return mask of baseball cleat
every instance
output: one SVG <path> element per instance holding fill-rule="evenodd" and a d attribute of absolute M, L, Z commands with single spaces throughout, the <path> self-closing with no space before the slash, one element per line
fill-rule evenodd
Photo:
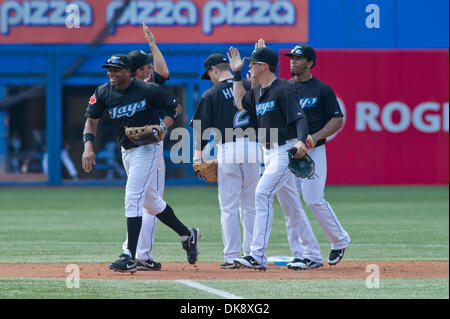
<path fill-rule="evenodd" d="M 220 264 L 220 268 L 223 269 L 236 269 L 240 268 L 240 264 L 234 263 L 222 262 L 224 263 Z"/>
<path fill-rule="evenodd" d="M 198 239 L 201 238 L 200 232 L 198 228 L 191 228 L 190 230 L 191 234 L 189 238 L 183 241 L 182 240 L 182 245 L 183 249 L 187 251 L 187 257 L 189 264 L 195 264 L 197 260 L 199 252 L 197 247 Z"/>
<path fill-rule="evenodd" d="M 118 260 L 114 262 L 109 265 L 109 269 L 120 272 L 124 273 L 128 273 L 127 272 L 132 274 L 136 272 L 137 270 L 137 265 L 136 261 L 126 254 L 122 254 Z"/>
<path fill-rule="evenodd" d="M 344 257 L 345 249 L 344 247 L 344 249 L 340 249 L 336 250 L 335 249 L 331 250 L 328 260 L 328 264 L 331 265 L 335 265 L 340 262 L 340 260 Z"/>
<path fill-rule="evenodd" d="M 234 263 L 240 266 L 244 266 L 244 267 L 256 269 L 265 271 L 267 268 L 268 267 L 264 266 L 256 261 L 252 256 L 248 255 L 249 256 L 246 256 L 234 259 Z"/>
<path fill-rule="evenodd" d="M 141 260 L 137 259 L 136 261 L 137 265 L 137 270 L 140 271 L 157 271 L 161 270 L 162 265 L 161 264 L 150 259 L 151 260 Z"/>
<path fill-rule="evenodd" d="M 323 263 L 320 263 L 312 261 L 309 259 L 308 258 L 302 259 L 295 258 L 292 262 L 288 263 L 287 267 L 288 269 L 297 270 L 302 270 L 319 268 L 323 266 Z"/>

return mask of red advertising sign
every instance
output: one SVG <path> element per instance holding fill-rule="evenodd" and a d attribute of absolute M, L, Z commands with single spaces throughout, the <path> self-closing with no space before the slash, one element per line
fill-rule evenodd
<path fill-rule="evenodd" d="M 328 183 L 333 184 L 449 184 L 449 50 L 317 50 L 317 64 L 312 73 L 332 87 L 338 96 L 346 113 L 344 128 L 327 145 L 328 167 Z M 290 78 L 289 58 L 283 56 L 286 51 L 280 52 L 280 77 Z"/>
<path fill-rule="evenodd" d="M 104 43 L 141 43 L 144 39 L 141 27 L 143 21 L 150 27 L 159 43 L 253 43 L 255 38 L 262 37 L 271 42 L 295 42 L 308 40 L 308 0 L 268 0 L 262 1 L 240 0 L 235 1 L 189 0 L 168 0 L 164 1 L 148 0 L 144 1 L 132 0 L 119 19 L 115 28 L 107 36 Z M 125 1 L 97 0 L 77 0 L 71 1 L 59 0 L 45 1 L 23 0 L 0 0 L 0 43 L 38 43 L 42 44 L 63 43 L 90 43 L 121 8 Z"/>

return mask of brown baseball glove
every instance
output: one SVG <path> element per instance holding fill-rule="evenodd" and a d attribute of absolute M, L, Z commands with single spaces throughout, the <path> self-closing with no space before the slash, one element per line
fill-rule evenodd
<path fill-rule="evenodd" d="M 125 135 L 132 141 L 137 145 L 144 145 L 149 144 L 156 143 L 164 139 L 165 134 L 163 126 L 157 125 L 147 125 L 140 127 L 125 127 Z"/>
<path fill-rule="evenodd" d="M 193 164 L 193 168 L 196 173 L 203 179 L 208 182 L 217 182 L 217 177 L 218 161 L 216 160 L 207 160 L 209 161 L 204 161 L 194 162 Z"/>

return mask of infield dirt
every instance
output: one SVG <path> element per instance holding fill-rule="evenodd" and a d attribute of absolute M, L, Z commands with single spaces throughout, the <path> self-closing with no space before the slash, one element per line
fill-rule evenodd
<path fill-rule="evenodd" d="M 270 265 L 266 272 L 246 268 L 221 270 L 218 263 L 206 262 L 200 262 L 195 265 L 178 262 L 163 262 L 162 271 L 139 271 L 132 275 L 120 273 L 109 270 L 107 263 L 75 263 L 79 266 L 81 278 L 100 279 L 125 279 L 148 280 L 175 280 L 179 279 L 198 280 L 234 280 L 257 279 L 269 280 L 310 279 L 366 279 L 372 268 L 366 266 L 373 265 L 378 266 L 380 278 L 449 278 L 449 261 L 343 261 L 334 267 L 326 264 L 322 268 L 300 271 L 289 270 L 285 267 Z M 0 264 L 0 277 L 29 277 L 52 278 L 65 278 L 69 275 L 65 270 L 70 263 L 50 263 L 44 264 L 24 263 L 22 264 Z"/>

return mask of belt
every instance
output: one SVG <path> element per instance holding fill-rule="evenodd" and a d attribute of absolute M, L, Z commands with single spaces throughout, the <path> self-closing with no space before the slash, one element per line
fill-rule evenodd
<path fill-rule="evenodd" d="M 285 145 L 286 143 L 286 141 L 281 141 L 283 142 L 275 143 L 266 143 L 262 145 L 267 149 L 271 149 L 275 147 L 279 147 Z"/>

